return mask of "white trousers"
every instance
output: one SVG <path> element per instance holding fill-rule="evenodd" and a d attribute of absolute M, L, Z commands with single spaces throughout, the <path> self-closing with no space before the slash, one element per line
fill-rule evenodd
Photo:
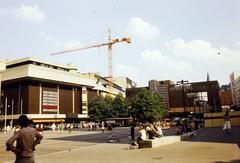
<path fill-rule="evenodd" d="M 224 130 L 227 129 L 231 129 L 231 126 L 230 121 L 225 121 L 224 124 L 223 128 Z"/>

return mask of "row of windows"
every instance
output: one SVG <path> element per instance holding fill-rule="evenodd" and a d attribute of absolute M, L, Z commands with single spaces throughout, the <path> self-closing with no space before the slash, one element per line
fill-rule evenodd
<path fill-rule="evenodd" d="M 48 64 L 38 62 L 34 61 L 26 61 L 24 62 L 17 63 L 15 64 L 9 65 L 6 67 L 7 69 L 20 66 L 25 65 L 31 64 L 40 66 L 45 67 L 52 68 L 50 69 L 55 69 L 63 71 L 67 71 L 68 73 L 69 69 L 62 67 L 60 67 Z"/>

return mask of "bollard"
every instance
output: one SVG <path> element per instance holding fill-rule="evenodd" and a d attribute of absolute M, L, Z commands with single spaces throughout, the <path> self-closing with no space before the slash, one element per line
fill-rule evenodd
<path fill-rule="evenodd" d="M 120 139 L 120 133 L 118 129 L 117 132 L 117 138 L 116 142 L 121 142 Z"/>
<path fill-rule="evenodd" d="M 109 131 L 106 133 L 108 133 L 107 138 L 108 138 L 108 142 L 111 143 L 113 143 L 112 135 L 110 134 L 113 134 Z"/>
<path fill-rule="evenodd" d="M 131 141 L 131 128 L 129 126 L 128 131 L 128 137 Z"/>
<path fill-rule="evenodd" d="M 110 137 L 108 132 L 107 134 L 107 142 L 111 141 L 110 140 Z"/>

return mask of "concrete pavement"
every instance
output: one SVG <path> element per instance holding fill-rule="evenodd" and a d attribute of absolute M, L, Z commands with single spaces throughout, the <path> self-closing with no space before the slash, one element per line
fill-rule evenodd
<path fill-rule="evenodd" d="M 121 130 L 122 135 L 120 143 L 107 143 L 106 135 L 95 131 L 75 131 L 70 134 L 66 132 L 62 134 L 54 134 L 48 131 L 44 133 L 44 140 L 37 148 L 35 155 L 36 163 L 51 163 L 55 161 L 59 163 L 70 162 L 74 163 L 81 162 L 96 163 L 94 162 L 102 163 L 100 162 L 109 163 L 126 163 L 130 162 L 137 163 L 159 162 L 174 163 L 174 162 L 181 163 L 214 163 L 227 162 L 235 163 L 240 162 L 240 127 L 234 127 L 231 134 L 223 132 L 221 128 L 206 128 L 198 130 L 196 136 L 190 140 L 162 146 L 158 148 L 129 150 L 129 145 L 128 132 L 125 128 Z M 0 134 L 1 149 L 0 154 L 1 158 L 1 162 L 13 162 L 15 156 L 9 152 L 5 152 L 3 149 L 3 144 L 9 135 L 4 135 Z M 166 136 L 174 130 L 164 130 Z"/>

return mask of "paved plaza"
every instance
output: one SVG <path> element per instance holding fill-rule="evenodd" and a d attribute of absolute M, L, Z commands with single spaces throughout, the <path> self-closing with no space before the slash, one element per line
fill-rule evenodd
<path fill-rule="evenodd" d="M 112 143 L 107 143 L 108 135 L 99 131 L 76 130 L 72 132 L 54 133 L 51 131 L 47 131 L 43 132 L 44 138 L 41 144 L 37 146 L 37 149 L 35 153 L 35 157 L 36 163 L 72 163 L 79 162 L 96 163 L 94 162 L 103 163 L 147 163 L 151 162 L 182 163 L 235 163 L 240 162 L 240 127 L 234 127 L 231 133 L 223 132 L 221 128 L 204 128 L 197 131 L 197 135 L 190 140 L 161 146 L 157 148 L 150 148 L 129 150 L 129 145 L 130 141 L 128 137 L 128 128 L 114 128 L 113 136 L 114 142 Z M 5 151 L 5 141 L 13 134 L 9 133 L 5 134 L 0 132 L 0 163 L 10 163 L 14 162 L 14 154 Z M 166 129 L 164 132 L 165 136 L 174 135 L 174 129 Z M 119 131 L 119 138 L 118 136 L 117 131 Z"/>

